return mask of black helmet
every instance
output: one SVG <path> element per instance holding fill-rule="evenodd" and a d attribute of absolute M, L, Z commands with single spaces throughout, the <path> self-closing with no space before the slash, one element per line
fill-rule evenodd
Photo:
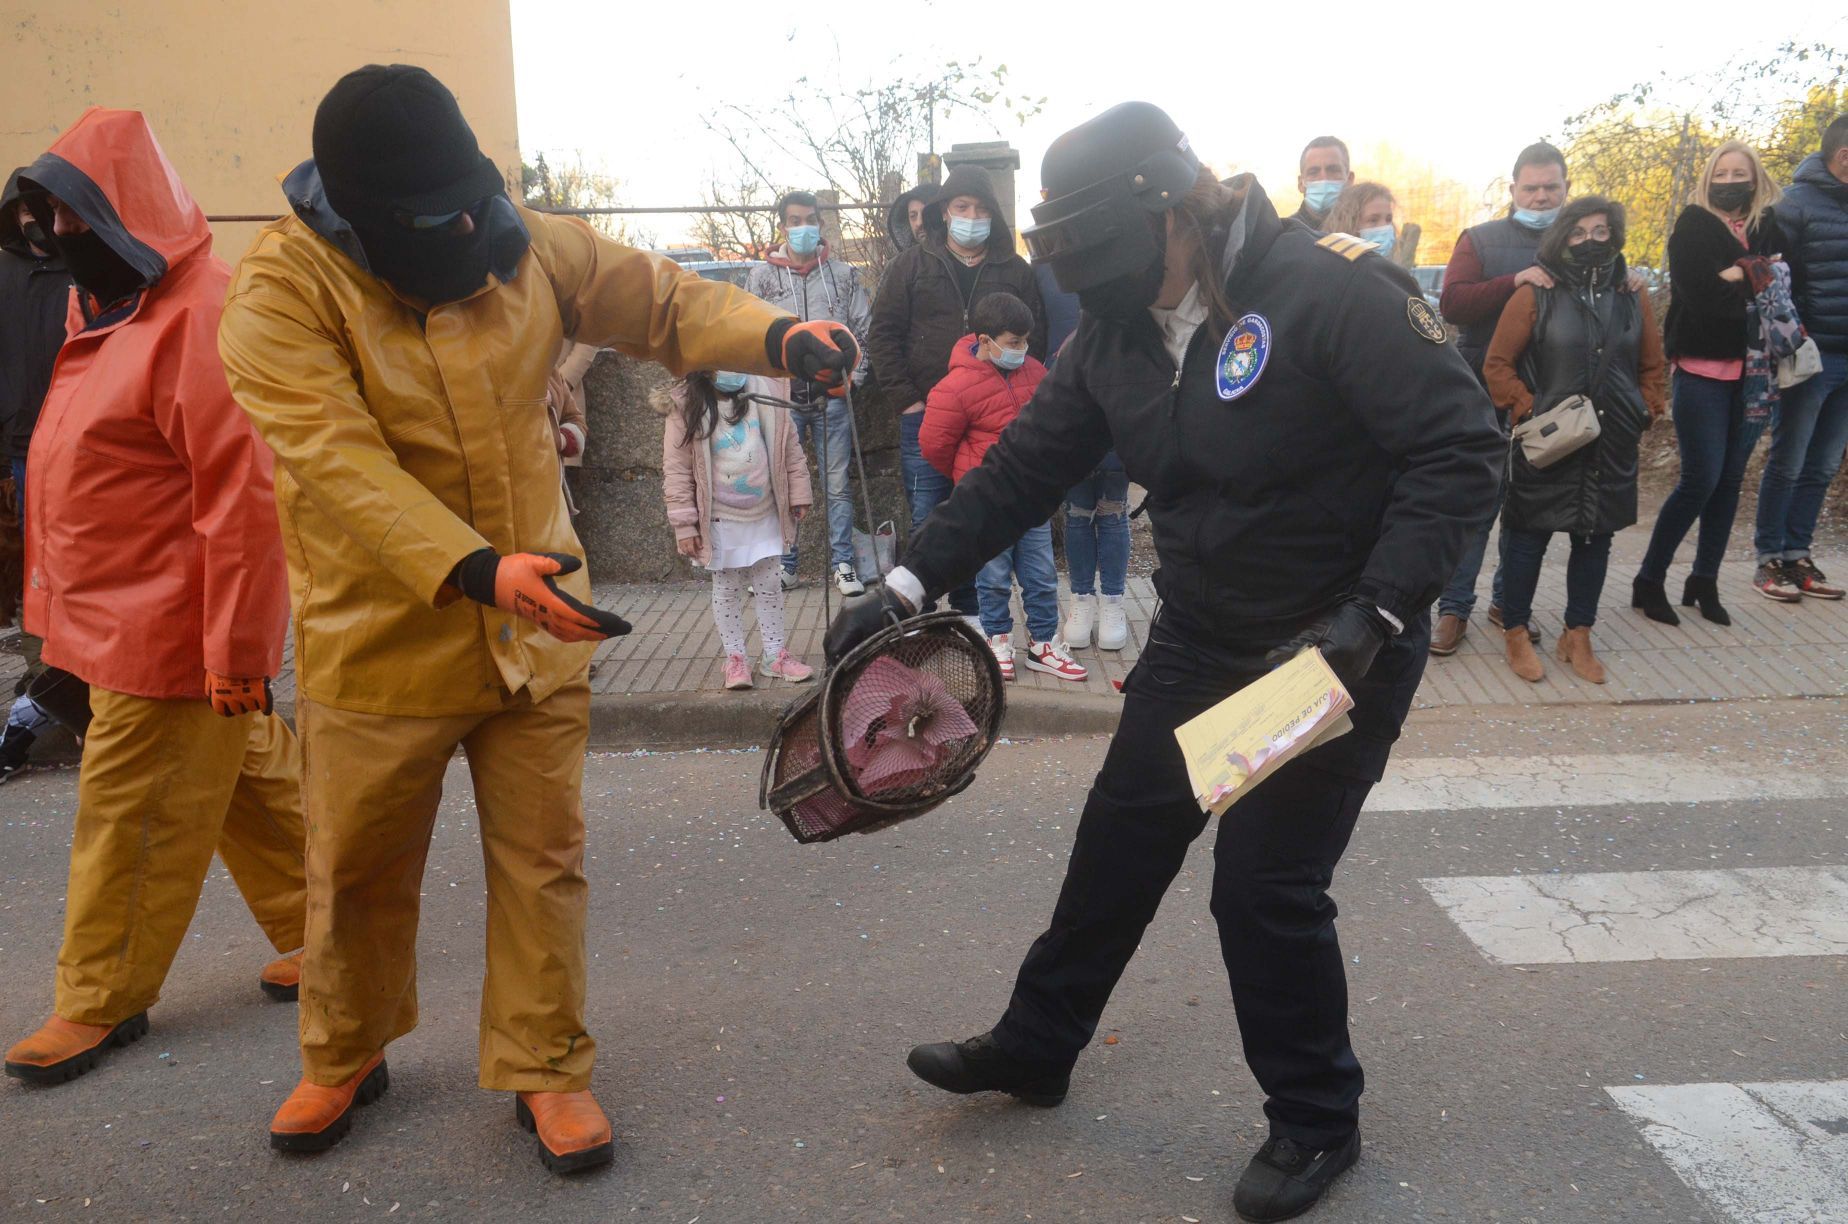
<path fill-rule="evenodd" d="M 1179 205 L 1196 181 L 1200 164 L 1183 133 L 1163 110 L 1147 102 L 1128 102 L 1117 105 L 1055 139 L 1041 165 L 1046 199 L 1032 209 L 1035 225 L 1023 234 L 1034 260 L 1049 262 L 1062 290 L 1075 293 L 1143 270 L 1161 258 L 1162 246 L 1148 220 Z"/>

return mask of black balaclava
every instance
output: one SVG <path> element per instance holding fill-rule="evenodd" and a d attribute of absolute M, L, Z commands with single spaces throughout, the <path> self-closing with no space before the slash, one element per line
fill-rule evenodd
<path fill-rule="evenodd" d="M 491 269 L 493 254 L 491 197 L 505 192 L 499 172 L 483 154 L 452 93 L 426 70 L 408 65 L 370 65 L 343 76 L 318 106 L 313 127 L 313 153 L 328 202 L 357 234 L 372 273 L 409 296 L 433 305 L 460 300 L 480 289 Z M 417 230 L 408 223 L 413 216 L 440 216 L 466 210 L 476 222 L 471 232 L 457 235 L 449 226 Z"/>
<path fill-rule="evenodd" d="M 145 287 L 145 279 L 93 229 L 61 235 L 55 233 L 50 201 L 41 190 L 35 190 L 24 196 L 43 242 L 41 246 L 61 257 L 73 281 L 102 307 L 107 307 Z M 31 233 L 22 227 L 29 241 L 33 241 Z"/>

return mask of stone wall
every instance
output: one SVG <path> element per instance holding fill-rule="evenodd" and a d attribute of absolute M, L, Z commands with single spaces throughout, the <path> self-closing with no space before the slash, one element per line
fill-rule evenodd
<path fill-rule="evenodd" d="M 600 354 L 585 382 L 589 435 L 583 467 L 570 471 L 569 479 L 579 510 L 576 523 L 593 579 L 599 582 L 655 582 L 702 577 L 704 572 L 677 555 L 662 500 L 661 459 L 663 420 L 650 404 L 651 394 L 671 381 L 665 368 L 607 351 Z M 896 409 L 874 388 L 856 398 L 855 408 L 875 517 L 895 523 L 902 539 L 908 523 L 898 462 Z M 819 508 L 800 528 L 801 571 L 811 581 L 827 567 L 824 520 Z M 811 473 L 818 504 L 822 486 L 818 473 Z M 856 524 L 865 527 L 855 486 Z"/>

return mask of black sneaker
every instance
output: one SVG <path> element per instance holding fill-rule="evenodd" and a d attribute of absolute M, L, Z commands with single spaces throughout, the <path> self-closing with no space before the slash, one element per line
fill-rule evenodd
<path fill-rule="evenodd" d="M 934 1086 L 953 1093 L 970 1094 L 986 1091 L 1005 1092 L 1028 1104 L 1045 1107 L 1056 1106 L 1064 1100 L 1069 1090 L 1069 1067 L 1062 1070 L 1042 1064 L 1029 1064 L 1004 1053 L 988 1032 L 962 1042 L 922 1044 L 911 1049 L 906 1064 L 915 1075 Z"/>
<path fill-rule="evenodd" d="M 30 748 L 36 738 L 36 733 L 26 727 L 8 724 L 0 735 L 0 783 L 10 780 L 24 770 L 28 763 Z"/>
<path fill-rule="evenodd" d="M 1250 1160 L 1235 1190 L 1234 1208 L 1241 1219 L 1258 1224 L 1291 1219 L 1312 1209 L 1336 1178 L 1355 1163 L 1360 1151 L 1360 1137 L 1357 1129 L 1345 1142 L 1336 1147 L 1314 1152 L 1288 1138 L 1271 1137 Z"/>

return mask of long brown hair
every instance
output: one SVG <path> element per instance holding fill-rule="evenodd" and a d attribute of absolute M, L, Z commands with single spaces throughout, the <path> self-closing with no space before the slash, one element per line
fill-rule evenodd
<path fill-rule="evenodd" d="M 697 370 L 686 374 L 676 399 L 686 439 L 692 441 L 709 438 L 717 428 L 721 416 L 718 406 L 719 394 L 713 379 L 714 371 Z M 732 397 L 730 411 L 724 417 L 726 425 L 735 424 L 745 413 L 747 406 L 740 403 L 741 396 Z"/>
<path fill-rule="evenodd" d="M 1236 316 L 1226 291 L 1222 262 L 1231 224 L 1246 203 L 1251 176 L 1242 174 L 1222 184 L 1208 167 L 1202 166 L 1193 185 L 1178 207 L 1173 210 L 1174 232 L 1169 241 L 1193 239 L 1190 275 L 1208 304 L 1211 319 L 1219 328 L 1230 328 Z"/>
<path fill-rule="evenodd" d="M 1602 196 L 1591 195 L 1578 197 L 1566 204 L 1543 235 L 1537 253 L 1538 262 L 1554 268 L 1566 267 L 1570 233 L 1580 222 L 1593 215 L 1605 214 L 1611 233 L 1611 245 L 1621 255 L 1627 236 L 1627 212 L 1622 204 Z"/>

